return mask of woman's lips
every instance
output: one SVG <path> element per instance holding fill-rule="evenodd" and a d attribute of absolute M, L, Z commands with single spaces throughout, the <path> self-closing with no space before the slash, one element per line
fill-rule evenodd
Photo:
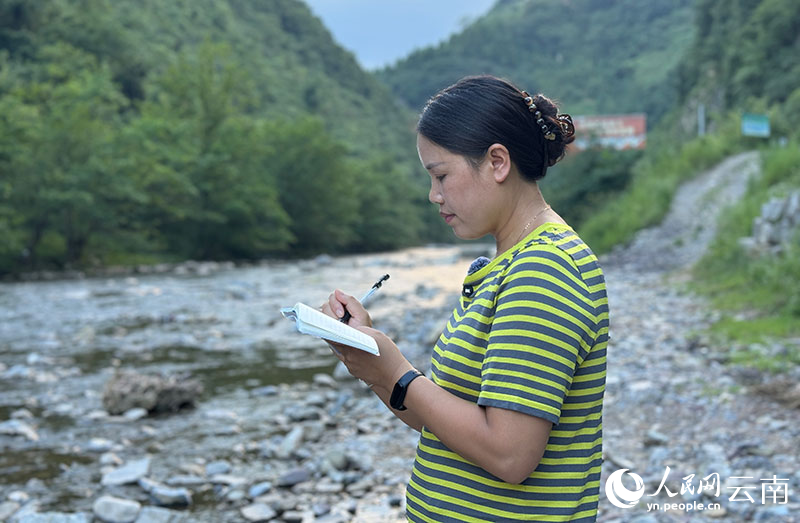
<path fill-rule="evenodd" d="M 455 216 L 454 214 L 440 213 L 440 214 L 443 218 L 445 221 L 445 222 L 449 224 Z"/>

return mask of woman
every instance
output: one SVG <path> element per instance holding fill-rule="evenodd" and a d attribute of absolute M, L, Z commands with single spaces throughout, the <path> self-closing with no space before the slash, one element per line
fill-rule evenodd
<path fill-rule="evenodd" d="M 434 349 L 430 378 L 419 375 L 387 336 L 371 327 L 369 315 L 357 300 L 337 289 L 322 310 L 341 319 L 347 309 L 352 317 L 349 323 L 377 339 L 380 357 L 338 345 L 339 357 L 354 376 L 365 381 L 401 421 L 421 432 L 412 474 L 407 490 L 407 515 L 410 521 L 592 521 L 596 518 L 601 466 L 601 413 L 605 382 L 608 311 L 603 274 L 593 253 L 543 198 L 536 182 L 562 157 L 575 132 L 571 120 L 542 95 L 531 97 L 506 81 L 490 76 L 465 78 L 434 96 L 424 108 L 417 127 L 419 157 L 431 177 L 430 201 L 439 206 L 441 216 L 459 238 L 476 239 L 490 233 L 496 239 L 497 255 L 493 260 L 482 258 L 473 263 L 464 282 L 462 296 Z"/>

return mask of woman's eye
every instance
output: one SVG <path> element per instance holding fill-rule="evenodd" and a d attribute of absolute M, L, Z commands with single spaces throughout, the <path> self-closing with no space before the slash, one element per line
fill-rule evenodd
<path fill-rule="evenodd" d="M 437 181 L 442 182 L 446 175 L 446 174 L 444 175 L 437 175 L 436 177 Z"/>

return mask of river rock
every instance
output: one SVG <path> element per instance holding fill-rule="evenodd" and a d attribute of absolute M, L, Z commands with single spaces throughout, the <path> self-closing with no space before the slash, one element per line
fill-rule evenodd
<path fill-rule="evenodd" d="M 141 510 L 135 522 L 136 523 L 170 523 L 178 519 L 180 515 L 179 513 L 165 508 L 160 507 L 144 506 Z"/>
<path fill-rule="evenodd" d="M 148 411 L 143 408 L 137 407 L 128 410 L 123 413 L 124 418 L 130 421 L 136 421 L 145 417 L 148 415 Z"/>
<path fill-rule="evenodd" d="M 254 396 L 272 396 L 277 395 L 279 391 L 278 387 L 271 385 L 259 387 L 251 390 L 251 394 Z"/>
<path fill-rule="evenodd" d="M 117 415 L 135 408 L 142 408 L 149 412 L 174 412 L 185 406 L 192 406 L 203 390 L 202 386 L 199 381 L 176 376 L 164 376 L 156 374 L 142 374 L 131 371 L 118 371 L 106 384 L 103 394 L 103 406 L 109 413 Z"/>
<path fill-rule="evenodd" d="M 290 420 L 294 422 L 298 422 L 312 420 L 319 420 L 321 417 L 319 409 L 309 405 L 305 405 L 289 410 L 287 414 Z"/>
<path fill-rule="evenodd" d="M 315 518 L 312 511 L 303 511 L 293 510 L 285 512 L 280 516 L 282 520 L 287 523 L 300 523 L 313 522 Z"/>
<path fill-rule="evenodd" d="M 160 506 L 188 506 L 192 504 L 192 498 L 191 493 L 188 489 L 181 487 L 169 487 L 161 485 L 156 485 L 149 493 L 156 504 Z"/>
<path fill-rule="evenodd" d="M 138 502 L 106 495 L 97 499 L 93 506 L 93 511 L 96 517 L 105 522 L 112 523 L 132 523 L 136 520 L 142 505 Z"/>
<path fill-rule="evenodd" d="M 148 473 L 150 464 L 150 457 L 132 461 L 104 475 L 102 479 L 101 484 L 105 486 L 113 486 L 127 484 L 136 482 Z"/>
<path fill-rule="evenodd" d="M 314 488 L 315 492 L 322 494 L 335 494 L 341 492 L 344 488 L 344 484 L 328 481 L 322 481 L 317 483 Z"/>
<path fill-rule="evenodd" d="M 146 478 L 139 479 L 139 485 L 144 491 L 148 493 L 155 504 L 164 507 L 169 507 L 176 506 L 185 507 L 192 504 L 192 493 L 187 489 L 179 487 L 167 487 L 156 481 Z"/>
<path fill-rule="evenodd" d="M 118 466 L 123 464 L 123 460 L 119 456 L 113 452 L 104 452 L 101 456 L 99 461 L 101 465 L 105 465 Z"/>
<path fill-rule="evenodd" d="M 265 494 L 269 492 L 272 488 L 272 484 L 269 482 L 260 482 L 250 487 L 248 491 L 248 496 L 251 498 L 255 498 Z"/>
<path fill-rule="evenodd" d="M 288 459 L 293 453 L 299 449 L 303 441 L 304 429 L 302 425 L 297 425 L 286 435 L 276 449 L 276 456 L 281 459 Z"/>
<path fill-rule="evenodd" d="M 20 504 L 16 502 L 11 501 L 7 501 L 0 504 L 0 521 L 5 521 L 20 508 Z"/>
<path fill-rule="evenodd" d="M 115 444 L 112 441 L 104 438 L 91 438 L 86 448 L 88 452 L 100 453 L 104 453 L 111 450 Z"/>
<path fill-rule="evenodd" d="M 243 507 L 241 511 L 242 516 L 249 521 L 254 522 L 269 521 L 277 516 L 277 512 L 267 505 L 262 503 L 256 503 Z"/>
<path fill-rule="evenodd" d="M 13 411 L 11 414 L 11 419 L 33 419 L 33 414 L 27 409 L 24 408 Z"/>
<path fill-rule="evenodd" d="M 298 467 L 285 473 L 278 478 L 277 484 L 281 487 L 291 487 L 299 483 L 307 481 L 311 478 L 311 471 L 304 467 Z"/>
<path fill-rule="evenodd" d="M 234 487 L 246 484 L 247 480 L 243 477 L 226 474 L 218 474 L 211 477 L 210 481 L 215 484 L 222 484 Z"/>
<path fill-rule="evenodd" d="M 231 465 L 226 461 L 220 461 L 208 463 L 205 467 L 205 472 L 207 476 L 211 476 L 219 474 L 228 474 L 231 470 Z"/>
<path fill-rule="evenodd" d="M 0 423 L 0 434 L 7 435 L 16 435 L 23 436 L 32 441 L 38 441 L 39 437 L 36 431 L 29 425 L 17 419 L 12 419 Z"/>
<path fill-rule="evenodd" d="M 19 490 L 13 491 L 8 494 L 7 499 L 10 501 L 15 502 L 20 504 L 24 504 L 29 501 L 30 497 L 28 493 L 24 491 Z"/>
<path fill-rule="evenodd" d="M 171 477 L 167 480 L 167 484 L 171 486 L 192 486 L 201 485 L 207 482 L 204 478 L 194 475 L 177 475 Z"/>
<path fill-rule="evenodd" d="M 331 375 L 322 373 L 318 373 L 313 376 L 313 384 L 324 387 L 336 388 L 338 385 L 335 379 Z"/>
<path fill-rule="evenodd" d="M 21 516 L 18 513 L 13 519 L 13 523 L 90 523 L 90 516 L 84 513 L 71 513 L 49 512 L 39 513 L 36 512 L 32 513 L 28 513 Z"/>

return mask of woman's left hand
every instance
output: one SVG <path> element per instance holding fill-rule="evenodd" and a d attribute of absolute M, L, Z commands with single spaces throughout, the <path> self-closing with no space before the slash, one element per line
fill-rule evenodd
<path fill-rule="evenodd" d="M 404 373 L 413 368 L 394 342 L 382 332 L 369 327 L 360 326 L 356 329 L 376 339 L 380 353 L 380 357 L 361 350 L 337 344 L 336 347 L 339 351 L 338 357 L 345 365 L 353 376 L 364 381 L 371 387 L 378 387 L 391 391 L 397 381 Z"/>

